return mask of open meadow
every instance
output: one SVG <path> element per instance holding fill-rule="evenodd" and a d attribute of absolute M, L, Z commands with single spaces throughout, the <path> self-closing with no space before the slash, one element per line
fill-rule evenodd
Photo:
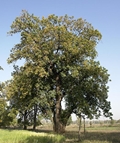
<path fill-rule="evenodd" d="M 81 143 L 120 143 L 120 125 L 116 126 L 100 126 L 86 127 L 85 133 L 85 135 L 82 127 L 81 131 Z M 67 131 L 65 135 L 66 139 L 66 142 L 69 143 L 77 143 L 78 141 L 78 127 L 75 125 L 70 125 L 72 126 L 68 126 L 66 130 Z"/>
<path fill-rule="evenodd" d="M 29 131 L 21 130 L 4 129 L 0 129 L 0 143 L 63 143 L 65 141 L 65 137 L 61 135 L 56 135 L 49 133 L 50 134 L 46 133 L 41 133 Z"/>
<path fill-rule="evenodd" d="M 53 133 L 51 125 L 46 125 L 37 128 L 36 132 L 34 132 L 30 130 L 26 131 L 22 130 L 2 129 L 0 129 L 0 143 L 78 143 L 78 129 L 78 125 L 74 124 L 67 126 L 66 131 L 63 135 L 57 135 Z M 79 142 L 84 143 L 120 143 L 120 125 L 118 124 L 117 126 L 117 124 L 113 126 L 104 126 L 106 125 L 100 126 L 100 125 L 89 127 L 91 126 L 86 126 L 85 134 L 84 135 L 83 126 L 81 129 L 81 141 L 79 141 Z"/>

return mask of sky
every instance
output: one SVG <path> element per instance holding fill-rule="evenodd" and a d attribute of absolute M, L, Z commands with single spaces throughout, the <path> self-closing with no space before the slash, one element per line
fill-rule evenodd
<path fill-rule="evenodd" d="M 110 74 L 110 78 L 112 81 L 108 84 L 109 86 L 108 100 L 112 103 L 111 104 L 112 109 L 111 110 L 113 114 L 113 119 L 117 119 L 116 120 L 120 119 L 119 107 L 120 103 L 120 68 L 119 64 L 120 60 L 120 0 L 65 0 L 12 0 L 0 0 L 0 65 L 5 69 L 2 71 L 0 71 L 0 81 L 3 82 L 7 80 L 11 79 L 11 72 L 13 71 L 12 64 L 10 65 L 7 64 L 7 58 L 8 58 L 10 54 L 10 50 L 14 47 L 15 44 L 19 43 L 20 39 L 17 35 L 13 36 L 8 36 L 6 32 L 10 31 L 10 26 L 17 16 L 20 16 L 22 10 L 26 10 L 31 14 L 33 13 L 34 15 L 39 17 L 41 18 L 42 16 L 46 17 L 49 15 L 54 14 L 58 16 L 63 16 L 66 14 L 69 16 L 73 16 L 77 19 L 78 18 L 82 18 L 86 20 L 87 22 L 91 23 L 94 28 L 100 31 L 102 35 L 102 39 L 96 48 L 97 48 L 98 55 L 97 60 L 99 60 L 101 65 L 107 69 L 108 69 L 108 73 Z"/>

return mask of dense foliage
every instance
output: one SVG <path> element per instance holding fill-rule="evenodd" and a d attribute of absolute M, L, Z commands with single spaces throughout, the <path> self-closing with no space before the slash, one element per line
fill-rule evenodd
<path fill-rule="evenodd" d="M 108 111 L 111 109 L 110 104 L 107 100 L 108 96 L 108 88 L 107 84 L 109 80 L 109 75 L 106 69 L 99 64 L 95 59 L 97 55 L 96 46 L 101 38 L 102 37 L 99 31 L 93 28 L 91 24 L 80 18 L 76 20 L 74 17 L 68 17 L 67 15 L 58 17 L 59 16 L 51 15 L 46 18 L 42 17 L 42 19 L 23 11 L 21 15 L 15 19 L 11 26 L 11 31 L 8 33 L 12 35 L 20 32 L 21 37 L 20 42 L 12 48 L 10 56 L 8 59 L 8 63 L 13 63 L 19 60 L 24 60 L 24 65 L 19 67 L 18 65 L 14 65 L 13 79 L 9 83 L 7 87 L 7 95 L 10 101 L 11 107 L 15 109 L 19 112 L 19 117 L 24 123 L 24 127 L 30 123 L 34 122 L 34 129 L 35 129 L 37 122 L 38 117 L 40 114 L 47 115 L 52 113 L 53 121 L 53 127 L 54 131 L 59 133 L 64 131 L 68 120 L 72 113 L 78 114 L 81 113 L 85 115 L 89 118 L 98 117 L 103 113 L 107 117 L 111 117 L 112 114 Z M 65 109 L 63 109 L 61 103 L 65 99 Z"/>

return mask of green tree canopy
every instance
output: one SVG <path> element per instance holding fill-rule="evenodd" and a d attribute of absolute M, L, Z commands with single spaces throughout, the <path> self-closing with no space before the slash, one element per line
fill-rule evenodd
<path fill-rule="evenodd" d="M 66 15 L 58 17 L 54 15 L 50 15 L 46 18 L 42 17 L 42 19 L 23 11 L 21 15 L 15 19 L 11 26 L 11 31 L 8 33 L 12 35 L 20 32 L 21 38 L 20 43 L 17 44 L 12 48 L 10 56 L 8 59 L 8 63 L 12 63 L 18 60 L 25 59 L 25 64 L 20 68 L 24 68 L 25 78 L 30 78 L 31 74 L 37 76 L 37 80 L 34 81 L 39 85 L 38 87 L 42 86 L 43 92 L 42 96 L 47 100 L 47 104 L 50 104 L 46 108 L 46 110 L 49 106 L 53 114 L 54 131 L 59 133 L 64 131 L 67 122 L 72 112 L 77 114 L 80 110 L 84 114 L 91 118 L 94 116 L 100 117 L 101 111 L 105 114 L 103 115 L 110 117 L 111 113 L 108 111 L 111 109 L 110 104 L 107 100 L 108 96 L 108 89 L 107 84 L 109 80 L 109 75 L 104 67 L 100 66 L 100 63 L 95 60 L 97 55 L 96 46 L 101 38 L 102 37 L 99 31 L 93 28 L 92 25 L 87 22 L 81 18 L 75 19 Z M 61 103 L 64 98 L 66 104 L 65 109 L 62 109 Z M 30 82 L 27 84 L 30 85 Z"/>
<path fill-rule="evenodd" d="M 10 118 L 9 116 L 10 110 L 9 110 L 7 102 L 8 100 L 7 101 L 6 91 L 5 86 L 6 88 L 6 83 L 3 83 L 3 81 L 0 85 L 0 127 L 4 127 L 10 125 L 10 123 L 12 120 L 11 116 Z"/>
<path fill-rule="evenodd" d="M 25 64 L 23 69 L 23 67 L 19 68 L 18 66 L 14 66 L 15 71 L 14 71 L 12 75 L 13 75 L 13 79 L 10 81 L 9 82 L 7 86 L 7 98 L 8 98 L 10 102 L 10 106 L 11 110 L 13 108 L 19 112 L 19 116 L 18 117 L 19 123 L 23 124 L 24 125 L 24 129 L 26 129 L 28 125 L 33 125 L 34 130 L 35 129 L 37 124 L 37 118 L 39 115 L 40 114 L 47 114 L 47 111 L 45 111 L 44 107 L 48 105 L 46 100 L 45 99 L 47 98 L 43 98 L 44 91 L 42 87 L 42 85 L 37 76 L 38 75 L 29 74 L 29 76 L 26 76 L 26 71 Z"/>

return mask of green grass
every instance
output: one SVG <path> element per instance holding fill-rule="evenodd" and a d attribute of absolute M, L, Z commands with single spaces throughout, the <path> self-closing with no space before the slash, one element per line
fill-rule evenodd
<path fill-rule="evenodd" d="M 99 127 L 94 126 L 92 127 L 87 127 L 86 130 L 92 132 L 90 131 L 94 131 L 97 132 L 95 131 L 104 132 L 110 132 L 108 131 L 112 132 L 110 131 L 114 132 L 118 132 L 117 131 L 119 132 L 120 130 L 120 126 L 97 126 Z"/>
<path fill-rule="evenodd" d="M 38 128 L 37 127 L 37 132 L 28 131 L 20 130 L 7 130 L 0 129 L 0 143 L 78 143 L 78 125 L 73 125 L 67 126 L 66 131 L 67 132 L 62 135 L 57 135 L 52 133 L 52 126 L 49 126 L 49 129 L 48 126 L 49 125 Z M 95 125 L 91 127 L 89 126 L 86 127 L 86 133 L 85 136 L 83 132 L 83 128 L 82 126 L 81 133 L 81 139 L 80 143 L 120 143 L 120 125 L 112 126 L 95 126 Z"/>
<path fill-rule="evenodd" d="M 63 143 L 65 141 L 65 137 L 61 135 L 57 135 L 45 133 L 38 133 L 30 131 L 18 130 L 6 130 L 0 129 L 0 143 Z"/>

